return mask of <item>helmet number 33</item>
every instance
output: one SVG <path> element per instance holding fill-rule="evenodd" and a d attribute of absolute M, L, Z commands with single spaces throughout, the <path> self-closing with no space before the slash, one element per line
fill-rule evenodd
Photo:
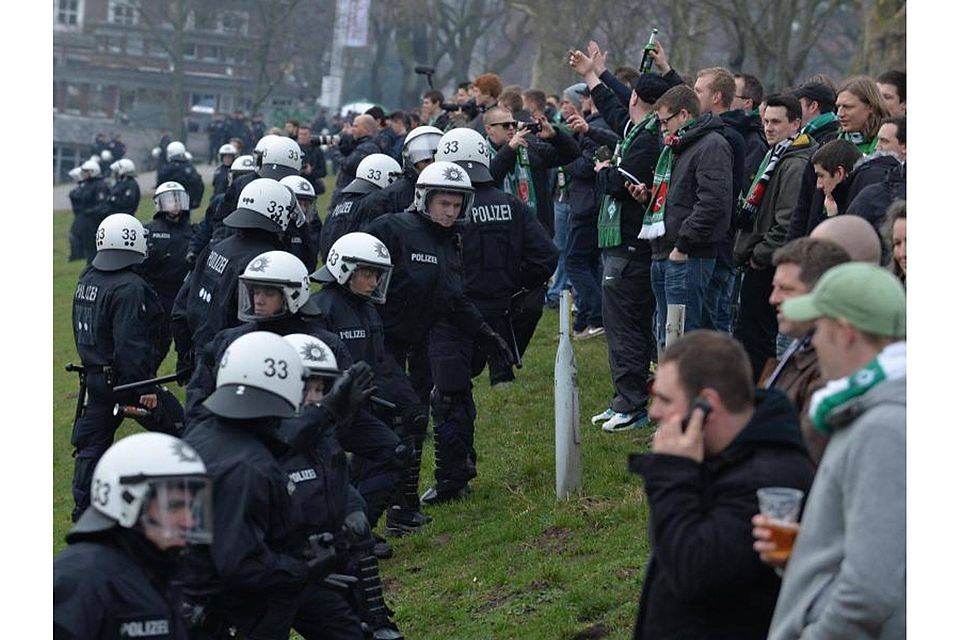
<path fill-rule="evenodd" d="M 287 361 L 281 360 L 276 360 L 272 358 L 266 358 L 264 361 L 266 368 L 263 373 L 267 377 L 273 377 L 275 376 L 280 379 L 286 379 L 288 375 Z"/>

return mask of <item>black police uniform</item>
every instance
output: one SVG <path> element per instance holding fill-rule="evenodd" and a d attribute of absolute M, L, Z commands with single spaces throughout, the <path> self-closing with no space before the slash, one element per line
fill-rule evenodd
<path fill-rule="evenodd" d="M 191 269 L 194 265 L 197 257 L 211 241 L 215 242 L 231 234 L 218 232 L 223 225 L 223 218 L 230 212 L 226 212 L 220 206 L 226 196 L 222 193 L 212 196 L 209 201 L 202 220 L 194 225 L 194 231 L 189 244 L 187 261 Z"/>
<path fill-rule="evenodd" d="M 344 190 L 340 192 L 337 203 L 331 207 L 322 228 L 319 240 L 319 257 L 321 262 L 325 263 L 331 247 L 339 238 L 348 233 L 359 231 L 370 220 L 362 218 L 359 214 L 360 203 L 379 191 L 375 185 L 364 181 L 356 180 Z M 369 186 L 369 190 L 365 190 L 364 184 Z"/>
<path fill-rule="evenodd" d="M 217 195 L 225 192 L 229 185 L 230 166 L 222 164 L 215 169 L 212 180 L 213 195 Z"/>
<path fill-rule="evenodd" d="M 91 533 L 72 532 L 66 536 L 68 546 L 53 561 L 54 592 L 53 601 L 53 620 L 54 638 L 68 638 L 76 640 L 118 640 L 130 638 L 164 638 L 186 640 L 188 636 L 181 613 L 181 594 L 173 578 L 176 562 L 135 531 L 117 528 Z"/>
<path fill-rule="evenodd" d="M 154 289 L 163 308 L 163 313 L 156 348 L 162 359 L 168 352 L 172 338 L 170 324 L 174 303 L 178 292 L 189 272 L 186 256 L 193 234 L 188 212 L 183 212 L 175 223 L 168 220 L 163 212 L 157 212 L 152 220 L 146 224 L 148 252 L 147 258 L 138 269 L 143 276 Z"/>
<path fill-rule="evenodd" d="M 94 469 L 101 456 L 112 444 L 115 432 L 124 418 L 113 414 L 114 404 L 136 404 L 141 394 L 151 393 L 147 388 L 114 394 L 112 387 L 154 377 L 161 359 L 155 348 L 162 310 L 159 300 L 147 282 L 129 268 L 112 271 L 102 271 L 91 265 L 80 274 L 73 302 L 73 330 L 77 351 L 86 370 L 87 388 L 87 403 L 81 416 L 74 425 L 71 442 L 76 451 L 73 493 L 76 505 L 73 516 L 75 521 L 89 504 L 89 493 Z"/>
<path fill-rule="evenodd" d="M 101 222 L 108 214 L 110 187 L 101 177 L 95 177 L 83 181 L 76 187 L 70 191 L 69 196 L 75 217 L 70 232 L 72 249 L 75 244 L 81 256 L 89 265 L 96 253 L 96 232 Z"/>
<path fill-rule="evenodd" d="M 320 239 L 324 225 L 314 210 L 308 214 L 307 220 L 299 227 L 294 224 L 290 224 L 285 233 L 285 240 L 289 247 L 289 251 L 299 259 L 306 267 L 309 273 L 316 269 L 320 247 Z"/>
<path fill-rule="evenodd" d="M 108 213 L 126 213 L 134 216 L 139 206 L 141 194 L 137 180 L 132 176 L 125 176 L 116 182 L 109 192 L 109 200 Z"/>
<path fill-rule="evenodd" d="M 406 169 L 401 176 L 391 184 L 381 190 L 372 192 L 354 207 L 352 214 L 359 224 L 354 230 L 359 229 L 368 224 L 381 215 L 406 210 L 414 200 L 416 182 L 419 176 L 412 171 Z"/>
<path fill-rule="evenodd" d="M 231 213 L 238 208 L 239 196 L 245 186 L 254 180 L 260 177 L 257 172 L 252 172 L 235 177 L 230 183 L 224 194 L 224 199 L 220 206 L 221 218 Z"/>
<path fill-rule="evenodd" d="M 202 178 L 190 162 L 184 159 L 175 159 L 168 162 L 157 171 L 157 186 L 169 181 L 173 181 L 182 185 L 188 193 L 190 202 L 189 207 L 191 211 L 199 208 L 202 200 L 204 189 Z"/>
<path fill-rule="evenodd" d="M 207 553 L 187 556 L 189 570 L 184 582 L 186 598 L 190 603 L 203 606 L 206 612 L 204 631 L 214 638 L 234 626 L 243 637 L 287 639 L 295 611 L 297 600 L 312 577 L 296 533 L 298 525 L 291 497 L 296 489 L 279 462 L 289 449 L 279 436 L 279 418 L 243 420 L 227 419 L 209 413 L 185 433 L 184 440 L 200 455 L 213 482 L 213 543 Z"/>

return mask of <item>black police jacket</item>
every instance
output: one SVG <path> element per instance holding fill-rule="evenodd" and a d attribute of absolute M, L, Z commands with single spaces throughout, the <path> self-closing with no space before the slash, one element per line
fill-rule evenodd
<path fill-rule="evenodd" d="M 221 220 L 237 209 L 240 194 L 245 186 L 254 180 L 260 177 L 256 172 L 251 172 L 235 178 L 229 185 L 224 194 L 223 200 L 219 207 L 217 215 Z"/>
<path fill-rule="evenodd" d="M 222 164 L 216 168 L 212 177 L 213 195 L 217 195 L 225 192 L 229 184 L 229 175 L 230 167 Z"/>
<path fill-rule="evenodd" d="M 351 232 L 358 231 L 363 225 L 357 214 L 360 202 L 374 193 L 364 194 L 350 192 L 346 193 L 342 192 L 339 195 L 339 201 L 337 205 L 331 208 L 321 229 L 319 240 L 319 258 L 322 263 L 326 263 L 326 258 L 332 245 L 341 237 Z"/>
<path fill-rule="evenodd" d="M 154 288 L 160 297 L 175 297 L 190 270 L 185 259 L 193 234 L 193 230 L 186 215 L 182 215 L 177 222 L 170 222 L 162 212 L 158 212 L 145 226 L 148 232 L 147 238 L 148 256 L 139 268 L 144 277 Z"/>
<path fill-rule="evenodd" d="M 213 482 L 213 540 L 208 555 L 189 555 L 186 563 L 190 570 L 184 582 L 185 589 L 192 593 L 213 591 L 208 606 L 235 624 L 248 628 L 267 618 L 267 613 L 273 603 L 301 589 L 308 579 L 308 565 L 301 555 L 302 549 L 292 545 L 298 526 L 291 496 L 297 490 L 278 461 L 289 451 L 278 432 L 280 419 L 232 420 L 209 414 L 185 433 L 184 440 L 200 455 Z"/>
<path fill-rule="evenodd" d="M 356 170 L 359 164 L 366 156 L 376 153 L 384 153 L 380 147 L 370 135 L 349 140 L 346 136 L 341 139 L 340 150 L 344 157 L 337 179 L 335 187 L 339 191 L 353 180 L 356 176 Z"/>
<path fill-rule="evenodd" d="M 77 351 L 84 366 L 88 368 L 88 390 L 92 398 L 105 401 L 116 400 L 109 387 L 153 377 L 164 354 L 158 354 L 154 347 L 159 331 L 163 311 L 156 294 L 146 281 L 129 268 L 113 271 L 101 271 L 89 265 L 80 274 L 73 301 L 73 330 Z M 113 369 L 112 380 L 108 381 L 100 372 L 105 365 Z"/>
<path fill-rule="evenodd" d="M 200 175 L 189 161 L 179 159 L 168 162 L 157 171 L 157 186 L 169 181 L 177 182 L 185 188 L 189 196 L 191 211 L 199 208 L 203 197 L 204 185 Z"/>
<path fill-rule="evenodd" d="M 351 355 L 353 361 L 365 361 L 376 370 L 381 364 L 384 357 L 384 333 L 383 324 L 375 304 L 371 301 L 349 292 L 345 287 L 335 283 L 327 284 L 319 293 L 311 295 L 311 300 L 315 300 L 320 311 L 318 319 L 325 329 L 338 336 Z"/>
<path fill-rule="evenodd" d="M 315 315 L 295 314 L 281 318 L 259 322 L 246 322 L 220 331 L 203 348 L 194 365 L 194 370 L 186 390 L 185 410 L 188 427 L 202 416 L 208 413 L 201 403 L 216 389 L 216 374 L 220 360 L 228 346 L 240 336 L 256 331 L 267 331 L 282 336 L 297 333 L 301 333 L 315 336 L 328 345 L 334 353 L 339 369 L 344 370 L 353 364 L 353 359 L 349 351 L 336 335 L 325 329 L 323 319 Z"/>
<path fill-rule="evenodd" d="M 320 244 L 320 238 L 324 224 L 316 213 L 312 213 L 304 224 L 298 227 L 294 224 L 289 225 L 284 235 L 286 244 L 290 247 L 289 251 L 302 261 L 308 272 L 312 272 L 316 269 Z"/>
<path fill-rule="evenodd" d="M 185 319 L 191 335 L 194 349 L 202 347 L 221 329 L 238 325 L 237 310 L 237 293 L 238 277 L 253 258 L 262 253 L 273 250 L 286 250 L 280 235 L 254 229 L 238 229 L 234 234 L 215 244 L 209 244 L 199 256 L 188 281 L 189 291 L 182 301 L 186 305 Z M 178 321 L 177 305 L 182 302 L 179 295 L 172 320 Z"/>
<path fill-rule="evenodd" d="M 397 180 L 383 189 L 371 193 L 362 199 L 354 208 L 352 214 L 358 225 L 355 230 L 361 228 L 382 215 L 406 210 L 413 202 L 415 195 L 415 187 L 418 176 L 412 172 L 406 171 Z"/>
<path fill-rule="evenodd" d="M 92 218 L 99 223 L 108 213 L 110 192 L 110 188 L 104 179 L 98 177 L 83 181 L 76 187 L 70 191 L 69 196 L 74 215 Z"/>
<path fill-rule="evenodd" d="M 110 190 L 108 198 L 109 203 L 108 208 L 110 214 L 120 212 L 135 215 L 140 202 L 141 195 L 139 186 L 135 178 L 127 176 L 117 182 Z"/>
<path fill-rule="evenodd" d="M 216 234 L 216 231 L 223 226 L 222 221 L 223 217 L 220 205 L 224 199 L 224 194 L 213 195 L 209 201 L 202 220 L 194 225 L 194 231 L 190 241 L 188 252 L 193 254 L 194 258 L 199 255 Z"/>
<path fill-rule="evenodd" d="M 745 640 L 766 638 L 781 581 L 771 569 L 762 563 L 753 548 L 751 517 L 759 512 L 756 490 L 768 486 L 791 487 L 808 492 L 815 471 L 804 444 L 796 411 L 782 391 L 757 391 L 753 416 L 733 442 L 717 455 L 706 458 L 702 464 L 685 457 L 648 453 L 641 457 L 641 469 L 649 502 L 650 539 L 652 552 L 641 593 L 634 638 L 716 638 Z"/>
<path fill-rule="evenodd" d="M 69 535 L 70 544 L 53 561 L 53 616 L 54 638 L 67 638 L 75 640 L 116 640 L 134 638 L 186 639 L 188 635 L 180 612 L 181 600 L 179 589 L 171 585 L 170 575 L 172 567 L 169 563 L 158 561 L 159 551 L 150 552 L 146 546 L 152 544 L 143 539 L 138 543 L 132 540 L 138 533 L 115 529 L 95 534 Z"/>
<path fill-rule="evenodd" d="M 399 343 L 416 344 L 422 342 L 430 328 L 441 318 L 445 318 L 471 338 L 476 334 L 483 320 L 478 310 L 467 298 L 463 290 L 462 269 L 458 246 L 459 234 L 435 224 L 416 212 L 406 211 L 391 215 L 381 216 L 368 225 L 364 230 L 382 241 L 387 247 L 394 265 L 386 303 L 378 307 L 384 326 L 386 338 Z"/>
<path fill-rule="evenodd" d="M 517 198 L 487 183 L 476 184 L 475 198 L 463 234 L 462 258 L 464 267 L 464 289 L 467 296 L 482 308 L 488 303 L 508 303 L 511 296 L 523 289 L 532 290 L 544 284 L 556 268 L 558 257 L 557 249 L 538 220 L 534 211 Z"/>

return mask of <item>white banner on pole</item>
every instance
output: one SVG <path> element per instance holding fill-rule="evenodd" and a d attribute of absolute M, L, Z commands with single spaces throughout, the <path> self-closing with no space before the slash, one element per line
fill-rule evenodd
<path fill-rule="evenodd" d="M 344 45 L 348 47 L 364 47 L 368 45 L 368 35 L 370 0 L 339 0 L 337 10 L 339 16 L 343 16 L 342 24 L 345 30 Z"/>

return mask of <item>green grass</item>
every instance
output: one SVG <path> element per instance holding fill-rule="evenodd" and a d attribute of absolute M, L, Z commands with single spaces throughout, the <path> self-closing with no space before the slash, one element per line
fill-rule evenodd
<path fill-rule="evenodd" d="M 476 379 L 478 477 L 471 483 L 476 491 L 468 500 L 428 509 L 435 521 L 420 535 L 392 540 L 395 557 L 381 563 L 388 605 L 396 611 L 395 620 L 409 639 L 548 639 L 584 637 L 629 638 L 648 552 L 646 508 L 640 482 L 626 473 L 626 454 L 648 448 L 650 430 L 606 434 L 589 424 L 589 416 L 605 408 L 611 392 L 605 337 L 575 343 L 580 386 L 583 493 L 572 500 L 557 503 L 554 493 L 553 369 L 558 325 L 557 311 L 546 311 L 528 350 L 516 382 L 509 389 L 491 390 L 485 373 Z M 63 371 L 64 362 L 78 362 L 71 331 L 71 300 L 82 263 L 67 263 L 67 236 L 72 217 L 69 212 L 54 212 L 54 398 L 54 552 L 59 551 L 70 525 L 72 461 L 69 440 L 77 389 L 76 376 Z M 421 491 L 432 483 L 433 450 L 429 442 L 424 453 Z M 152 214 L 152 201 L 143 199 L 137 216 L 146 222 Z M 140 430 L 130 419 L 121 428 L 120 437 Z M 168 356 L 159 374 L 173 372 L 173 356 Z M 318 208 L 325 211 L 333 180 L 328 180 L 328 189 Z"/>

